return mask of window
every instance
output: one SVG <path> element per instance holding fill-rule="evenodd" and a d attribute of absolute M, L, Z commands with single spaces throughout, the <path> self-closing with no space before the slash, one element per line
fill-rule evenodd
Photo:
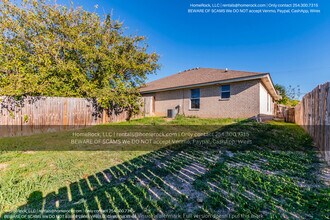
<path fill-rule="evenodd" d="M 220 95 L 221 99 L 229 99 L 230 97 L 230 85 L 224 85 L 220 87 Z"/>
<path fill-rule="evenodd" d="M 267 112 L 269 112 L 270 103 L 269 100 L 269 94 L 267 92 Z"/>
<path fill-rule="evenodd" d="M 191 93 L 190 106 L 191 109 L 199 109 L 200 107 L 200 89 L 191 89 Z"/>

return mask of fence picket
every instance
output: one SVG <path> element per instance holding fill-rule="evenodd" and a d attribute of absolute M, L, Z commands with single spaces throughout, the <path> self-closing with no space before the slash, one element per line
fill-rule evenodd
<path fill-rule="evenodd" d="M 318 86 L 309 93 L 304 96 L 302 100 L 295 108 L 295 120 L 296 124 L 301 125 L 312 137 L 316 145 L 320 151 L 324 156 L 326 161 L 330 164 L 330 105 L 330 95 L 329 91 L 330 87 L 330 82 Z"/>
<path fill-rule="evenodd" d="M 116 122 L 126 120 L 126 112 L 119 113 L 116 115 L 108 116 L 105 111 L 96 114 L 96 110 L 91 99 L 79 98 L 51 97 L 29 97 L 25 98 L 21 106 L 15 105 L 12 110 L 5 107 L 10 101 L 6 100 L 5 97 L 0 97 L 3 104 L 0 108 L 0 129 L 1 133 L 0 136 L 10 136 L 25 135 L 35 133 L 46 132 L 52 130 L 60 130 L 68 128 L 76 127 L 89 126 L 104 123 L 115 121 Z"/>

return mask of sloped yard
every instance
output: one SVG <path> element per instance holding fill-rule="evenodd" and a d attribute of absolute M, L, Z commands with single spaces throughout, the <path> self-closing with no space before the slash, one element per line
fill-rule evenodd
<path fill-rule="evenodd" d="M 31 217 L 43 219 L 47 216 L 54 219 L 58 215 L 60 219 L 70 218 L 74 215 L 82 218 L 97 219 L 120 218 L 125 219 L 172 218 L 202 218 L 206 219 L 235 218 L 273 218 L 304 219 L 309 218 L 328 219 L 330 211 L 330 189 L 324 172 L 327 168 L 313 148 L 311 138 L 297 125 L 275 122 L 271 122 L 264 124 L 242 120 L 207 120 L 192 118 L 181 118 L 168 122 L 160 118 L 136 120 L 132 125 L 151 124 L 150 130 L 179 129 L 169 125 L 197 125 L 189 128 L 195 131 L 207 131 L 207 135 L 189 138 L 182 142 L 151 151 L 104 151 L 100 152 L 88 151 L 83 152 L 7 151 L 1 153 L 0 165 L 0 206 L 3 210 L 1 217 L 24 218 Z M 37 142 L 40 136 L 23 137 L 21 143 Z M 9 138 L 0 140 L 0 146 L 9 145 L 14 141 Z M 41 164 L 46 161 L 47 170 L 39 167 L 30 168 Z M 226 126 L 213 127 L 207 124 Z M 100 129 L 99 126 L 88 129 Z M 27 164 L 30 159 L 33 164 Z M 129 123 L 121 123 L 128 126 Z"/>

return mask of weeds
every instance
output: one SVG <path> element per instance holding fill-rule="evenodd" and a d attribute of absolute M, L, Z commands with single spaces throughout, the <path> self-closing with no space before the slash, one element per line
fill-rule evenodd
<path fill-rule="evenodd" d="M 318 176 L 321 163 L 317 157 L 310 138 L 302 129 L 295 125 L 273 122 L 262 124 L 243 120 L 186 118 L 181 116 L 171 121 L 166 121 L 162 118 L 147 118 L 122 123 L 126 125 L 193 125 L 202 124 L 227 125 L 219 128 L 218 132 L 244 132 L 249 135 L 242 137 L 234 136 L 230 139 L 251 139 L 252 143 L 231 144 L 196 145 L 185 142 L 168 146 L 151 152 L 145 151 L 39 151 L 28 153 L 20 150 L 1 152 L 0 162 L 7 165 L 6 169 L 0 171 L 0 213 L 2 217 L 15 214 L 15 210 L 36 210 L 41 214 L 47 210 L 70 210 L 69 215 L 89 215 L 91 210 L 111 210 L 109 214 L 118 218 L 124 215 L 135 215 L 142 214 L 154 218 L 163 214 L 191 215 L 211 217 L 217 216 L 245 218 L 256 216 L 270 219 L 287 218 L 303 219 L 308 218 L 325 219 L 329 218 L 329 187 L 319 180 Z M 0 144 L 23 143 L 32 143 L 42 138 L 63 138 L 68 136 L 64 133 L 44 134 L 48 137 L 35 136 L 12 139 L 0 139 Z M 194 137 L 194 139 L 214 139 L 212 135 L 201 137 Z M 88 128 L 97 131 L 107 125 Z M 195 131 L 210 128 L 194 126 Z M 207 133 L 217 132 L 211 129 Z"/>

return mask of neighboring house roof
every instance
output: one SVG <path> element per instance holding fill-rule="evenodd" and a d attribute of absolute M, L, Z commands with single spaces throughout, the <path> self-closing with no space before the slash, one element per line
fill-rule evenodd
<path fill-rule="evenodd" d="M 225 83 L 244 81 L 256 79 L 261 79 L 267 89 L 275 100 L 279 98 L 277 94 L 271 79 L 269 73 L 252 72 L 231 70 L 220 69 L 204 68 L 195 68 L 191 69 L 156 80 L 146 84 L 146 86 L 141 88 L 140 90 L 142 94 L 164 91 L 195 87 L 198 86 L 204 86 Z"/>

